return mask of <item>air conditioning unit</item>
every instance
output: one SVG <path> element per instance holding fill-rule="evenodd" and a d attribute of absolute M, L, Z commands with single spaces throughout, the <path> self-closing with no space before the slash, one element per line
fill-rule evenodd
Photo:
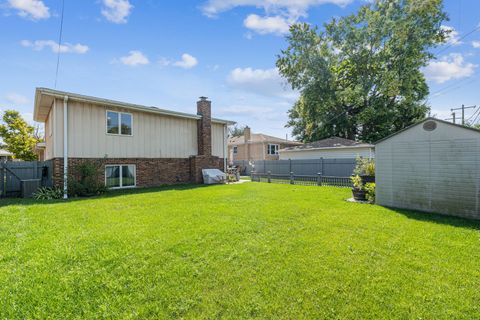
<path fill-rule="evenodd" d="M 28 180 L 21 180 L 21 194 L 22 198 L 29 198 L 33 197 L 33 194 L 37 191 L 41 184 L 41 180 L 39 179 L 30 179 Z"/>

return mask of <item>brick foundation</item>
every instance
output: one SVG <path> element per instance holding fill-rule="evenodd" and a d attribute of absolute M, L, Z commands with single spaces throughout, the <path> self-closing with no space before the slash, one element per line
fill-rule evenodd
<path fill-rule="evenodd" d="M 167 184 L 196 183 L 202 183 L 203 180 L 201 170 L 209 168 L 216 168 L 223 171 L 223 159 L 211 156 L 193 156 L 189 158 L 157 158 L 153 159 L 147 158 L 128 158 L 114 159 L 107 158 L 103 159 L 93 158 L 68 158 L 69 173 L 74 174 L 76 166 L 84 162 L 93 162 L 98 168 L 99 182 L 104 183 L 105 179 L 105 165 L 114 164 L 131 164 L 136 165 L 136 185 L 141 188 L 146 187 L 153 187 Z M 63 158 L 55 158 L 53 161 L 53 182 L 55 186 L 63 187 Z"/>

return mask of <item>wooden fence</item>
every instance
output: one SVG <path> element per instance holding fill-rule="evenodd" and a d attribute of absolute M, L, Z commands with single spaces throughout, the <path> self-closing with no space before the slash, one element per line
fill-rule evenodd
<path fill-rule="evenodd" d="M 295 175 L 292 171 L 289 175 L 281 174 L 273 174 L 269 172 L 265 173 L 261 173 L 251 172 L 251 178 L 252 182 L 282 183 L 283 184 L 293 184 L 315 186 L 325 186 L 348 187 L 352 187 L 352 183 L 349 177 L 343 177 L 325 176 L 319 173 L 316 175 Z"/>
<path fill-rule="evenodd" d="M 38 179 L 41 186 L 51 187 L 53 185 L 52 180 L 52 161 L 9 161 L 7 162 L 0 162 L 0 197 L 16 197 L 21 195 L 21 187 L 22 181 Z"/>

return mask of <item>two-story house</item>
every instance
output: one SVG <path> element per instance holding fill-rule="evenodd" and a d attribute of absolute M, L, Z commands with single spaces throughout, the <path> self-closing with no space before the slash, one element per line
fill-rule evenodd
<path fill-rule="evenodd" d="M 300 142 L 292 141 L 259 133 L 252 133 L 250 128 L 247 126 L 244 130 L 244 135 L 229 138 L 228 145 L 228 158 L 230 162 L 238 160 L 254 161 L 259 160 L 279 160 L 279 155 L 278 150 L 289 147 L 297 146 L 303 144 Z"/>
<path fill-rule="evenodd" d="M 149 187 L 166 184 L 194 182 L 198 183 L 202 181 L 201 168 L 218 168 L 225 171 L 227 154 L 227 127 L 234 122 L 211 117 L 211 102 L 202 96 L 197 103 L 197 114 L 189 114 L 152 107 L 104 99 L 44 88 L 36 88 L 34 115 L 34 121 L 45 123 L 45 139 L 44 152 L 45 160 L 53 160 L 53 175 L 54 185 L 66 187 L 70 169 L 87 160 L 101 164 L 101 178 L 109 188 Z"/>

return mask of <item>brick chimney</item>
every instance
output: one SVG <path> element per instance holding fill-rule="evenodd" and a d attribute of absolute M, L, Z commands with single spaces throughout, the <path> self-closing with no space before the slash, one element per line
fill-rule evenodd
<path fill-rule="evenodd" d="M 251 128 L 247 126 L 244 129 L 244 135 L 245 143 L 249 142 L 251 139 Z"/>
<path fill-rule="evenodd" d="M 200 97 L 200 99 L 197 103 L 197 114 L 203 117 L 198 120 L 197 127 L 198 125 L 198 132 L 197 136 L 198 142 L 198 155 L 211 156 L 212 154 L 212 147 L 211 142 L 212 138 L 211 127 L 211 101 L 208 100 L 207 97 Z"/>

